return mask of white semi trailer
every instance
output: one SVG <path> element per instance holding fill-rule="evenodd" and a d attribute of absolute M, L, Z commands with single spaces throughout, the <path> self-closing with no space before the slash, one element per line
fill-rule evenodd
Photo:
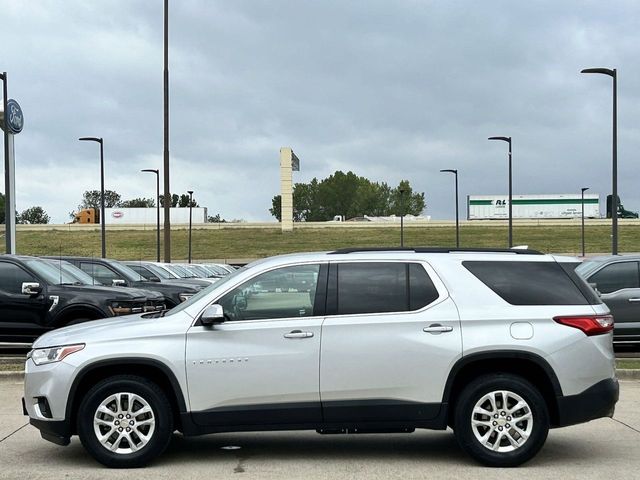
<path fill-rule="evenodd" d="M 581 194 L 551 194 L 549 195 L 513 195 L 512 216 L 517 219 L 538 219 L 581 218 Z M 469 195 L 467 199 L 468 220 L 507 219 L 509 215 L 508 202 L 508 195 Z M 599 199 L 599 194 L 584 194 L 584 214 L 586 218 L 600 218 Z"/>
<path fill-rule="evenodd" d="M 130 224 L 155 226 L 157 221 L 157 212 L 155 207 L 151 208 L 105 208 L 106 225 L 121 225 Z M 189 207 L 175 207 L 170 209 L 170 218 L 171 224 L 189 224 Z M 201 207 L 192 207 L 192 224 L 199 224 L 207 222 L 207 208 Z M 161 226 L 164 222 L 164 215 L 162 207 L 160 213 L 160 220 Z"/>

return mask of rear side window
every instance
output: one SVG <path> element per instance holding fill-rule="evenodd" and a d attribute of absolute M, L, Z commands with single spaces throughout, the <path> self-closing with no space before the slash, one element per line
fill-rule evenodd
<path fill-rule="evenodd" d="M 358 314 L 392 312 L 397 312 L 417 310 L 431 303 L 438 298 L 438 292 L 424 268 L 418 264 L 386 262 L 374 263 L 343 263 L 335 264 L 338 270 L 337 277 L 337 314 Z"/>
<path fill-rule="evenodd" d="M 620 262 L 611 264 L 603 268 L 594 274 L 589 278 L 589 282 L 596 283 L 596 288 L 602 293 L 610 293 L 627 288 L 640 288 L 640 278 L 637 261 L 631 262 Z"/>
<path fill-rule="evenodd" d="M 574 282 L 557 262 L 521 262 L 499 261 L 465 261 L 462 265 L 487 286 L 507 302 L 513 305 L 586 305 L 590 303 Z"/>

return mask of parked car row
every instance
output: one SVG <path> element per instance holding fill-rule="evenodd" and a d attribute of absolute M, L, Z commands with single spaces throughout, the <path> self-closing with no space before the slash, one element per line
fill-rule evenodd
<path fill-rule="evenodd" d="M 611 255 L 587 259 L 576 267 L 576 272 L 590 284 L 599 294 L 603 302 L 608 306 L 615 321 L 613 339 L 614 345 L 640 345 L 640 255 Z"/>
<path fill-rule="evenodd" d="M 173 274 L 164 268 L 148 262 L 123 262 L 107 259 L 85 257 L 59 256 L 36 257 L 12 255 L 0 255 L 0 342 L 30 343 L 43 333 L 56 328 L 96 319 L 170 309 L 181 303 L 219 279 L 222 275 L 205 270 L 209 276 L 187 275 L 183 278 Z M 154 271 L 154 275 L 144 276 L 138 269 L 144 264 Z M 185 272 L 194 271 L 186 267 Z M 224 272 L 230 273 L 225 267 Z"/>

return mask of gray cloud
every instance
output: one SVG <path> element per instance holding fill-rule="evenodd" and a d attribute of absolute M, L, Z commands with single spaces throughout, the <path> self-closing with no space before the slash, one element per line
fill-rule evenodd
<path fill-rule="evenodd" d="M 437 171 L 441 168 L 459 168 L 461 195 L 506 193 L 506 145 L 485 140 L 489 135 L 511 135 L 514 139 L 514 193 L 569 193 L 587 185 L 603 199 L 610 188 L 611 82 L 607 77 L 579 75 L 583 67 L 604 66 L 619 68 L 619 128 L 620 194 L 627 208 L 640 209 L 640 193 L 634 186 L 640 112 L 640 74 L 636 58 L 640 11 L 635 2 L 398 1 L 337 2 L 172 0 L 170 27 L 172 191 L 194 190 L 199 202 L 226 217 L 269 219 L 270 198 L 278 192 L 278 148 L 289 144 L 299 154 L 303 167 L 294 179 L 304 181 L 343 169 L 393 184 L 406 177 L 427 196 L 427 213 L 436 218 L 452 218 L 452 180 Z M 84 190 L 99 187 L 97 146 L 77 142 L 79 135 L 104 136 L 107 186 L 127 197 L 154 195 L 153 181 L 138 170 L 162 166 L 162 2 L 1 1 L 3 58 L 0 69 L 9 71 L 10 96 L 19 100 L 26 116 L 25 130 L 16 138 L 18 209 L 40 203 L 60 223 L 77 204 Z"/>

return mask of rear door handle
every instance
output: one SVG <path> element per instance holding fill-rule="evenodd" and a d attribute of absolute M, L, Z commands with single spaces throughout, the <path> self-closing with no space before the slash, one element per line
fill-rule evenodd
<path fill-rule="evenodd" d="M 298 338 L 309 338 L 314 336 L 313 332 L 304 331 L 298 330 L 294 330 L 289 333 L 285 334 L 284 335 L 285 338 L 293 339 Z"/>
<path fill-rule="evenodd" d="M 442 333 L 451 332 L 454 328 L 450 326 L 445 326 L 438 324 L 433 324 L 429 326 L 424 328 L 423 331 L 427 333 L 438 334 Z"/>
<path fill-rule="evenodd" d="M 640 303 L 640 298 L 629 298 L 628 301 L 630 303 Z"/>

